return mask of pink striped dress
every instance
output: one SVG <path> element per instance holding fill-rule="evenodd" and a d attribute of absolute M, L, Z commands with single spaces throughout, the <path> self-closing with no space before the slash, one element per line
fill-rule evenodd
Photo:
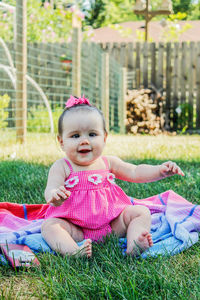
<path fill-rule="evenodd" d="M 123 191 L 114 181 L 115 177 L 109 170 L 107 159 L 102 157 L 105 163 L 106 168 L 98 170 L 91 170 L 74 172 L 71 165 L 68 160 L 64 159 L 70 168 L 70 175 L 65 181 L 65 186 L 67 190 L 71 191 L 70 197 L 64 201 L 62 205 L 58 207 L 49 206 L 45 214 L 45 218 L 65 218 L 70 222 L 81 227 L 83 231 L 85 239 L 89 238 L 94 241 L 101 240 L 103 236 L 110 234 L 112 230 L 110 224 L 111 221 L 120 215 L 127 205 L 132 205 L 130 198 Z"/>

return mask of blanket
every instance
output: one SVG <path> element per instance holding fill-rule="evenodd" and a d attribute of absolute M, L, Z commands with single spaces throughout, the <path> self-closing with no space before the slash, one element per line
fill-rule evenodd
<path fill-rule="evenodd" d="M 198 240 L 198 234 L 200 230 L 200 205 L 195 205 L 185 199 L 173 191 L 169 190 L 163 193 L 143 199 L 137 199 L 130 197 L 131 201 L 133 205 L 143 205 L 149 208 L 152 216 L 152 221 L 151 232 L 154 244 L 151 248 L 142 253 L 141 257 L 146 258 L 150 256 L 155 257 L 159 255 L 174 255 L 181 252 L 195 244 Z M 51 249 L 41 236 L 41 227 L 48 204 L 21 204 L 2 202 L 4 203 L 0 203 L 0 243 L 9 243 L 24 244 L 30 247 L 34 253 L 49 251 L 47 252 L 53 252 Z M 119 239 L 119 244 L 124 254 L 126 250 L 126 239 L 124 238 Z M 2 263 L 6 263 L 4 257 L 0 256 Z"/>

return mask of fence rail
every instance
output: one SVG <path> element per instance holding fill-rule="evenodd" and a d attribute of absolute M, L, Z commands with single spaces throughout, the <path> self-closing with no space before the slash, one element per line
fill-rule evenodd
<path fill-rule="evenodd" d="M 94 43 L 81 42 L 80 59 L 80 64 L 78 68 L 72 54 L 74 45 L 71 43 L 65 43 L 61 44 L 55 43 L 36 43 L 27 45 L 27 74 L 31 80 L 27 81 L 27 129 L 30 131 L 50 131 L 49 118 L 48 114 L 46 110 L 44 100 L 39 91 L 40 88 L 48 101 L 53 113 L 53 117 L 57 118 L 70 94 L 79 90 L 89 98 L 91 102 L 104 111 L 106 118 L 107 128 L 117 132 L 122 131 L 120 126 L 124 126 L 121 121 L 121 117 L 118 108 L 118 102 L 121 89 L 121 66 L 107 54 L 107 63 L 104 65 L 104 57 L 105 53 L 100 46 Z M 0 68 L 0 95 L 8 94 L 10 98 L 9 107 L 6 109 L 9 115 L 7 119 L 8 128 L 12 129 L 16 129 L 16 90 L 6 71 Z M 6 68 L 10 68 L 8 59 L 3 48 L 0 46 L 0 64 L 4 65 Z M 15 67 L 15 47 L 13 43 L 8 43 L 7 46 Z M 73 74 L 75 73 L 80 80 L 78 84 Z M 32 83 L 33 80 L 38 85 L 38 90 Z M 54 127 L 56 127 L 56 120 L 54 120 Z M 81 92 L 75 92 L 75 96 Z"/>
<path fill-rule="evenodd" d="M 94 104 L 104 111 L 107 121 L 107 127 L 114 131 L 124 133 L 125 105 L 124 99 L 126 92 L 126 88 L 131 89 L 147 88 L 153 86 L 164 94 L 165 98 L 165 104 L 164 111 L 166 123 L 165 126 L 167 130 L 181 130 L 185 128 L 193 130 L 200 129 L 200 42 L 196 43 L 161 43 L 157 44 L 153 43 L 147 43 L 109 44 L 101 45 L 85 42 L 81 44 L 80 79 L 80 88 L 82 93 L 89 97 Z M 27 73 L 38 85 L 47 97 L 53 112 L 57 110 L 61 111 L 68 96 L 72 93 L 74 84 L 72 73 L 74 62 L 72 62 L 72 45 L 65 43 L 61 44 L 55 43 L 50 44 L 38 43 L 27 45 Z M 37 130 L 37 126 L 43 128 L 47 125 L 47 132 L 49 128 L 48 114 L 44 112 L 45 108 L 43 99 L 31 82 L 27 82 L 28 126 L 28 130 Z M 2 95 L 7 93 L 10 97 L 10 103 L 7 109 L 8 115 L 7 121 L 9 128 L 15 128 L 16 116 L 16 91 L 7 73 L 2 68 L 0 71 L 0 93 Z M 8 60 L 1 46 L 0 49 L 0 64 L 9 65 Z M 7 45 L 14 62 L 16 55 L 14 45 L 11 43 Z M 39 118 L 37 123 L 33 118 Z M 47 124 L 42 127 L 40 123 Z M 65 55 L 65 60 L 61 59 Z"/>

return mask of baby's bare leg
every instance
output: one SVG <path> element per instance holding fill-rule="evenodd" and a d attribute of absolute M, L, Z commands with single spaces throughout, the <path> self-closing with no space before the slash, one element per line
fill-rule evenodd
<path fill-rule="evenodd" d="M 152 238 L 150 232 L 151 221 L 151 217 L 149 209 L 143 206 L 138 205 L 136 206 L 130 206 L 132 205 L 126 207 L 122 213 L 114 220 L 111 223 L 112 230 L 120 237 L 127 236 L 127 254 L 137 254 L 139 249 L 143 251 L 152 246 L 153 245 Z"/>
<path fill-rule="evenodd" d="M 53 250 L 58 252 L 62 254 L 63 255 L 69 254 L 70 255 L 76 254 L 85 255 L 89 257 L 91 256 L 92 252 L 91 240 L 89 239 L 85 241 L 83 245 L 79 247 L 76 242 L 80 242 L 85 238 L 81 229 L 75 225 L 63 219 L 57 218 L 52 218 L 45 220 L 43 224 L 41 230 L 42 235 L 45 240 Z"/>

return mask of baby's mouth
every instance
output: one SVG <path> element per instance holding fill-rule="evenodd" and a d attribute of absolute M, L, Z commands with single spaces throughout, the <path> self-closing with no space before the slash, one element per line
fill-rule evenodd
<path fill-rule="evenodd" d="M 79 150 L 78 152 L 84 154 L 91 152 L 91 150 L 87 149 L 81 149 L 83 150 Z"/>

